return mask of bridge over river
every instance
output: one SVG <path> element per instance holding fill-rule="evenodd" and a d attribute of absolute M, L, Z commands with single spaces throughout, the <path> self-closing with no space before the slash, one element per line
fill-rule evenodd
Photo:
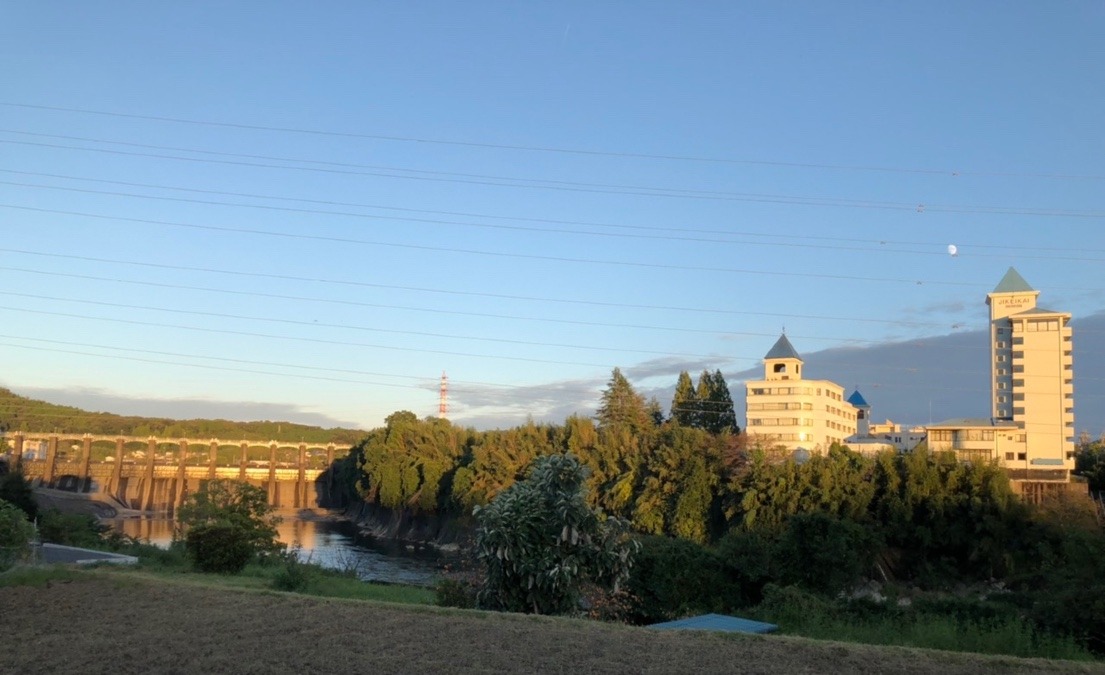
<path fill-rule="evenodd" d="M 202 482 L 218 478 L 242 480 L 266 489 L 269 503 L 275 507 L 311 508 L 319 506 L 319 497 L 330 493 L 328 482 L 333 473 L 327 471 L 335 459 L 348 453 L 350 447 L 333 444 L 238 440 L 144 437 L 59 433 L 10 432 L 5 436 L 8 461 L 36 485 L 82 493 L 96 493 L 127 508 L 146 511 L 173 511 L 182 504 L 188 493 L 197 490 Z"/>

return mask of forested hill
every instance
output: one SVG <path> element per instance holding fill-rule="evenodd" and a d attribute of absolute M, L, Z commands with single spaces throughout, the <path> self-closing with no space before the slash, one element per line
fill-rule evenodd
<path fill-rule="evenodd" d="M 325 428 L 280 421 L 241 422 L 219 419 L 203 419 L 181 420 L 116 415 L 111 413 L 93 412 L 24 397 L 0 387 L 0 430 L 5 431 L 87 433 L 97 435 L 158 436 L 162 437 L 215 438 L 235 440 L 330 442 L 343 445 L 356 443 L 365 435 L 365 431 L 343 428 Z"/>

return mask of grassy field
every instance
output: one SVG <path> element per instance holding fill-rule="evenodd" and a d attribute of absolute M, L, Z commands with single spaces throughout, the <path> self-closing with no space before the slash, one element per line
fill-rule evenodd
<path fill-rule="evenodd" d="M 512 672 L 587 673 L 931 673 L 976 673 L 1105 672 L 1101 664 L 1036 660 L 814 641 L 798 638 L 656 631 L 577 620 L 486 613 L 367 601 L 330 599 L 206 584 L 200 579 L 171 579 L 163 575 L 101 571 L 26 570 L 0 577 L 0 613 L 6 644 L 0 652 L 0 673 L 333 673 L 346 672 L 489 673 Z"/>

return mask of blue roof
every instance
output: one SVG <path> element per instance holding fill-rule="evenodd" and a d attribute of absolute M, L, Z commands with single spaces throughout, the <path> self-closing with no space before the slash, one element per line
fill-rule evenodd
<path fill-rule="evenodd" d="M 764 358 L 767 359 L 782 359 L 789 358 L 801 360 L 801 358 L 796 351 L 787 338 L 783 333 L 774 345 Z"/>
<path fill-rule="evenodd" d="M 649 625 L 649 628 L 665 630 L 700 630 L 724 632 L 759 633 L 769 633 L 778 630 L 778 625 L 736 617 L 711 613 L 694 617 Z"/>
<path fill-rule="evenodd" d="M 847 402 L 858 408 L 861 407 L 870 407 L 861 394 L 860 394 L 858 388 L 848 397 Z"/>
<path fill-rule="evenodd" d="M 1008 293 L 1031 292 L 1035 291 L 1013 267 L 1011 266 L 992 293 Z"/>

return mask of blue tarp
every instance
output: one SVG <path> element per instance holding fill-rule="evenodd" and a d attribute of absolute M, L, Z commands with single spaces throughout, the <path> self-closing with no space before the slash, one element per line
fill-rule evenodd
<path fill-rule="evenodd" d="M 778 630 L 778 625 L 736 617 L 711 613 L 694 617 L 649 625 L 649 628 L 665 630 L 700 630 L 726 632 L 759 633 L 769 633 Z"/>

